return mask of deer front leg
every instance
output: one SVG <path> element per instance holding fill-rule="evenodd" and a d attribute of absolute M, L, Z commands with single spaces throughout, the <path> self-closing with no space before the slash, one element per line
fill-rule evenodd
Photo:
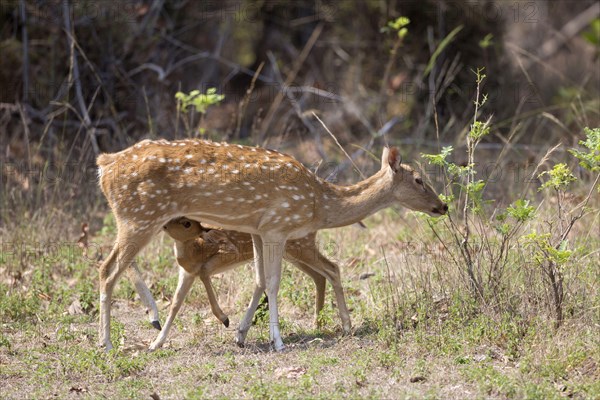
<path fill-rule="evenodd" d="M 279 326 L 278 309 L 277 298 L 280 285 L 282 268 L 282 260 L 286 239 L 276 238 L 271 239 L 267 238 L 263 238 L 263 258 L 264 274 L 266 285 L 266 292 L 268 296 L 270 328 L 270 338 L 276 351 L 282 351 L 285 347 L 281 337 Z"/>
<path fill-rule="evenodd" d="M 123 228 L 119 227 L 119 233 L 113 249 L 107 258 L 102 264 L 99 269 L 100 291 L 100 315 L 99 338 L 99 345 L 109 351 L 113 348 L 110 338 L 110 317 L 112 293 L 117 280 L 123 271 L 133 266 L 135 257 L 151 238 L 151 234 L 140 234 L 138 230 L 133 229 L 125 232 Z"/>
<path fill-rule="evenodd" d="M 252 235 L 253 242 L 255 274 L 255 287 L 252 298 L 245 314 L 240 323 L 236 337 L 236 342 L 239 347 L 244 347 L 245 338 L 252 323 L 253 317 L 259 304 L 260 299 L 265 289 L 265 280 L 264 271 L 262 267 L 263 261 L 263 244 L 261 237 L 258 235 Z"/>
<path fill-rule="evenodd" d="M 128 269 L 127 273 L 130 279 L 134 284 L 134 286 L 142 302 L 149 312 L 149 321 L 153 327 L 160 331 L 161 327 L 159 320 L 159 314 L 157 306 L 155 301 L 150 291 L 144 281 L 142 277 L 141 273 L 139 269 L 135 264 L 132 267 Z"/>
<path fill-rule="evenodd" d="M 194 281 L 195 276 L 186 272 L 181 266 L 179 269 L 179 277 L 178 284 L 169 312 L 167 319 L 164 326 L 159 334 L 152 344 L 150 345 L 149 350 L 153 351 L 161 347 L 165 342 L 173 322 L 191 287 Z"/>

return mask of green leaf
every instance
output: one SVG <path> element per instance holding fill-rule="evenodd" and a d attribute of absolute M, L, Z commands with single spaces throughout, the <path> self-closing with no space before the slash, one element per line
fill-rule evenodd
<path fill-rule="evenodd" d="M 488 122 L 476 121 L 472 124 L 470 132 L 469 130 L 469 135 L 473 140 L 477 141 L 479 140 L 490 133 L 490 129 L 489 124 Z"/>
<path fill-rule="evenodd" d="M 540 178 L 543 176 L 549 176 L 548 180 L 542 184 L 538 190 L 540 191 L 546 188 L 551 188 L 557 190 L 563 190 L 573 182 L 577 179 L 571 172 L 567 165 L 563 163 L 555 164 L 552 170 L 542 172 L 537 176 Z"/>
<path fill-rule="evenodd" d="M 493 36 L 491 33 L 488 33 L 483 39 L 479 41 L 479 46 L 484 49 L 485 49 L 493 45 L 493 40 L 492 42 Z"/>
<path fill-rule="evenodd" d="M 392 21 L 389 21 L 387 26 L 392 29 L 398 31 L 410 24 L 410 20 L 409 18 L 404 16 L 401 16 L 396 19 Z"/>
<path fill-rule="evenodd" d="M 463 29 L 463 25 L 459 25 L 446 36 L 438 46 L 431 57 L 426 68 L 422 77 L 426 77 L 431 71 L 437 59 L 442 52 L 454 39 L 459 32 Z"/>
<path fill-rule="evenodd" d="M 507 208 L 507 214 L 514 218 L 519 222 L 524 222 L 530 219 L 534 216 L 535 211 L 535 207 L 531 206 L 529 200 L 519 199 Z"/>
<path fill-rule="evenodd" d="M 600 128 L 595 128 L 591 129 L 585 126 L 584 131 L 587 140 L 578 141 L 580 145 L 588 150 L 583 150 L 571 149 L 568 151 L 579 160 L 580 166 L 591 172 L 600 172 Z"/>
<path fill-rule="evenodd" d="M 223 100 L 225 96 L 217 93 L 216 88 L 209 88 L 205 94 L 201 94 L 200 90 L 193 90 L 188 94 L 181 92 L 177 92 L 174 97 L 180 102 L 182 112 L 187 112 L 187 109 L 192 106 L 200 113 L 205 113 L 207 108 L 211 106 L 219 103 Z"/>
<path fill-rule="evenodd" d="M 600 18 L 596 18 L 591 22 L 589 27 L 586 31 L 582 33 L 582 37 L 590 43 L 596 46 L 600 46 Z"/>
<path fill-rule="evenodd" d="M 421 156 L 427 160 L 430 165 L 442 166 L 446 166 L 447 162 L 446 159 L 451 154 L 453 150 L 453 146 L 447 146 L 442 148 L 441 153 L 437 154 L 428 154 L 422 153 Z"/>

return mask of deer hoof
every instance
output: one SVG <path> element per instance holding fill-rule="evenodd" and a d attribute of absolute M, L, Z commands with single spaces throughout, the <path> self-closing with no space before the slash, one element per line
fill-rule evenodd
<path fill-rule="evenodd" d="M 157 320 L 153 320 L 155 321 L 151 321 L 151 325 L 156 329 L 160 331 L 162 329 L 161 326 L 160 322 Z"/>

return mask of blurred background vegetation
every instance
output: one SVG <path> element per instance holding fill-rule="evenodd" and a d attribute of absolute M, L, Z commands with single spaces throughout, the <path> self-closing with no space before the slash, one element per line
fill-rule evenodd
<path fill-rule="evenodd" d="M 74 199 L 96 201 L 94 161 L 98 152 L 117 151 L 143 138 L 200 136 L 268 146 L 292 153 L 310 166 L 322 161 L 342 163 L 346 171 L 331 179 L 356 179 L 336 145 L 311 112 L 316 112 L 363 169 L 373 162 L 360 154 L 387 143 L 402 145 L 407 158 L 417 158 L 418 151 L 436 152 L 444 145 L 463 143 L 474 113 L 475 69 L 485 68 L 486 79 L 481 90 L 489 96 L 482 119 L 493 116 L 491 132 L 482 145 L 499 151 L 510 139 L 515 161 L 531 164 L 549 143 L 577 144 L 584 126 L 599 125 L 599 4 L 593 0 L 563 1 L 291 1 L 244 1 L 137 0 L 119 1 L 2 0 L 0 7 L 0 160 L 3 166 L 3 216 L 20 206 L 32 211 L 54 200 L 65 207 Z M 182 117 L 174 93 L 211 88 L 226 97 L 203 114 L 191 112 Z M 409 18 L 401 35 L 396 25 L 401 17 Z"/>

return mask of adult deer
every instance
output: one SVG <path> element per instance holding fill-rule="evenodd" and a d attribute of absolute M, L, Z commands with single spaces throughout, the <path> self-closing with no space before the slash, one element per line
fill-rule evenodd
<path fill-rule="evenodd" d="M 100 342 L 107 350 L 113 348 L 110 339 L 110 306 L 113 289 L 119 275 L 132 264 L 136 255 L 169 220 L 182 215 L 195 220 L 252 235 L 256 269 L 256 282 L 253 298 L 240 324 L 236 339 L 238 344 L 243 344 L 262 292 L 266 291 L 269 300 L 270 338 L 278 352 L 284 348 L 279 329 L 277 299 L 281 275 L 281 263 L 286 240 L 301 238 L 320 229 L 339 227 L 354 223 L 379 210 L 396 203 L 434 216 L 445 214 L 447 207 L 413 169 L 402 164 L 398 148 L 384 148 L 381 169 L 374 175 L 354 185 L 340 186 L 323 181 L 292 157 L 272 150 L 199 140 L 159 141 L 145 140 L 118 153 L 100 155 L 97 160 L 101 187 L 114 213 L 118 232 L 114 248 L 100 267 Z"/>
<path fill-rule="evenodd" d="M 198 222 L 182 217 L 170 221 L 163 227 L 166 233 L 175 240 L 174 247 L 177 261 L 180 267 L 178 283 L 166 322 L 159 335 L 151 345 L 149 350 L 154 350 L 162 346 L 167 337 L 173 322 L 195 278 L 199 277 L 204 285 L 212 312 L 225 326 L 229 326 L 229 319 L 219 306 L 211 281 L 211 276 L 230 270 L 253 258 L 253 248 L 251 235 L 245 233 L 204 227 Z M 315 307 L 315 322 L 318 327 L 318 316 L 324 305 L 325 288 L 326 278 L 333 285 L 344 332 L 349 333 L 351 329 L 350 318 L 342 288 L 339 267 L 324 256 L 319 250 L 316 244 L 316 234 L 312 233 L 303 238 L 286 242 L 284 257 L 313 280 L 316 288 Z"/>

